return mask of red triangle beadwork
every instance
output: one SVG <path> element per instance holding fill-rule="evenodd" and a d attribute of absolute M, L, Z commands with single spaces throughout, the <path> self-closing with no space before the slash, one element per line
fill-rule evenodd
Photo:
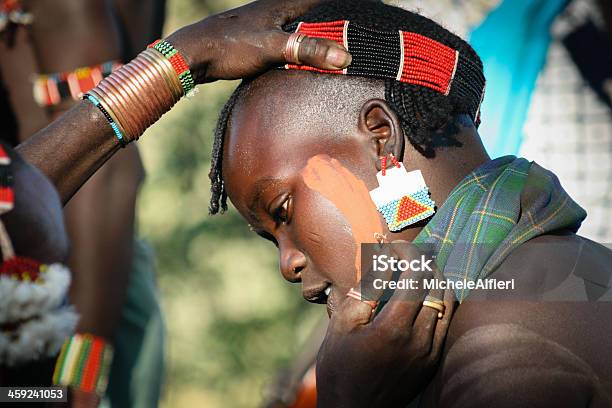
<path fill-rule="evenodd" d="M 409 196 L 404 196 L 399 203 L 398 210 L 396 218 L 396 222 L 401 222 L 407 220 L 416 216 L 429 210 L 430 208 L 420 203 Z"/>

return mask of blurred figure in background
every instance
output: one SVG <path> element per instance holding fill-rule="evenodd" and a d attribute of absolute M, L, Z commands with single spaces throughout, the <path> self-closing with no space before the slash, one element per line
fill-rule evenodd
<path fill-rule="evenodd" d="M 77 333 L 87 333 L 113 346 L 114 352 L 107 395 L 111 407 L 157 407 L 162 387 L 164 330 L 154 281 L 151 249 L 135 238 L 135 208 L 137 195 L 144 178 L 144 173 L 137 147 L 132 145 L 116 155 L 86 183 L 65 208 L 67 227 L 72 244 L 69 262 L 74 276 L 69 295 L 80 316 Z M 8 102 L 3 114 L 14 119 L 16 134 L 3 133 L 2 138 L 13 143 L 23 140 L 73 105 L 86 92 L 125 61 L 132 58 L 149 43 L 161 36 L 165 5 L 163 0 L 100 0 L 26 1 L 4 0 L 3 7 L 9 11 L 0 51 L 11 56 L 0 63 L 0 67 Z M 75 386 L 75 406 L 97 404 L 99 395 L 79 391 Z M 28 16 L 17 20 L 16 15 Z M 62 381 L 61 371 L 56 379 Z"/>

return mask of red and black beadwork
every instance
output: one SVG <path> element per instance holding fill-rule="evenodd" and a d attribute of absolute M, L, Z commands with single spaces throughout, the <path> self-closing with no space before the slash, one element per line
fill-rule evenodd
<path fill-rule="evenodd" d="M 307 66 L 288 64 L 285 68 L 329 73 L 393 79 L 403 83 L 427 87 L 444 95 L 457 97 L 469 102 L 470 114 L 473 119 L 477 119 L 484 91 L 485 81 L 481 66 L 455 50 L 439 42 L 417 33 L 402 31 L 382 31 L 364 27 L 346 20 L 311 23 L 300 22 L 293 24 L 289 31 L 299 32 L 311 37 L 330 39 L 344 46 L 352 54 L 352 64 L 344 70 L 326 71 Z"/>

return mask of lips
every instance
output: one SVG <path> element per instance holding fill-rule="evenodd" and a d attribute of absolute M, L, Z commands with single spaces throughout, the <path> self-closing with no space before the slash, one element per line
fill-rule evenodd
<path fill-rule="evenodd" d="M 328 316 L 331 317 L 335 309 L 336 302 L 335 298 L 337 293 L 333 288 L 332 283 L 324 283 L 326 284 L 315 287 L 303 290 L 303 298 L 312 303 L 322 304 L 326 304 Z"/>
<path fill-rule="evenodd" d="M 314 287 L 303 289 L 303 295 L 304 299 L 312 303 L 322 304 L 326 304 L 328 300 L 329 295 L 331 292 L 331 283 L 323 283 L 325 284 Z"/>

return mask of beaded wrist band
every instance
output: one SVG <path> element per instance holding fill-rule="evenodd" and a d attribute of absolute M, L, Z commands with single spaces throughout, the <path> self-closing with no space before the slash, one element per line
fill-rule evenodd
<path fill-rule="evenodd" d="M 112 359 L 113 349 L 111 345 L 101 338 L 90 334 L 81 334 L 77 333 L 65 341 L 57 361 L 53 377 L 53 383 L 57 385 L 73 387 L 87 393 L 95 392 L 99 396 L 103 395 L 107 387 L 109 370 Z"/>
<path fill-rule="evenodd" d="M 119 126 L 111 116 L 104 106 L 99 102 L 97 98 L 92 95 L 88 93 L 83 95 L 83 99 L 89 101 L 101 111 L 108 121 L 119 141 L 122 147 L 126 147 L 126 142 L 124 138 L 123 134 L 119 127 Z"/>
<path fill-rule="evenodd" d="M 153 48 L 164 56 L 171 64 L 179 78 L 182 86 L 184 95 L 186 95 L 194 89 L 195 83 L 188 65 L 182 55 L 169 43 L 163 40 L 158 40 L 149 45 L 149 48 Z"/>

